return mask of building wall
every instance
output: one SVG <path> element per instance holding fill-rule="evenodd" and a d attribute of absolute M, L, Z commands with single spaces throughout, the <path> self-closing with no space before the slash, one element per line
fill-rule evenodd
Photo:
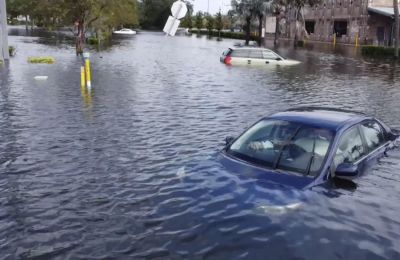
<path fill-rule="evenodd" d="M 369 6 L 373 6 L 386 7 L 393 7 L 393 0 L 370 0 L 369 2 Z"/>
<path fill-rule="evenodd" d="M 391 45 L 393 32 L 392 31 L 392 26 L 393 22 L 391 18 L 371 13 L 368 22 L 368 26 L 369 28 L 368 33 L 368 37 L 370 40 L 369 44 L 386 46 Z"/>
<path fill-rule="evenodd" d="M 386 45 L 390 43 L 392 22 L 391 18 L 380 15 L 368 13 L 368 6 L 372 5 L 377 6 L 385 6 L 389 7 L 393 0 L 322 0 L 322 3 L 313 7 L 307 7 L 303 8 L 303 15 L 305 22 L 310 25 L 314 23 L 313 32 L 308 33 L 300 32 L 300 36 L 305 35 L 310 40 L 332 42 L 335 33 L 337 36 L 336 42 L 340 43 L 347 43 L 354 44 L 359 36 L 359 44 L 375 44 Z M 296 25 L 295 10 L 290 8 L 286 10 L 284 20 L 281 24 L 281 36 L 289 38 L 293 38 L 296 30 Z M 380 39 L 378 41 L 378 27 L 380 27 L 379 35 Z M 303 28 L 298 23 L 297 28 Z"/>

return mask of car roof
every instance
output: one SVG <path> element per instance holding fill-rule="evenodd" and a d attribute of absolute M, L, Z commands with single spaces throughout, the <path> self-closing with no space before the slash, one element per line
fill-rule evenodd
<path fill-rule="evenodd" d="M 230 47 L 231 50 L 263 50 L 270 51 L 274 52 L 271 50 L 266 48 L 254 47 L 249 46 L 246 46 L 242 47 Z"/>
<path fill-rule="evenodd" d="M 371 119 L 372 118 L 360 112 L 334 108 L 314 107 L 300 107 L 298 108 L 290 109 L 286 111 L 277 113 L 265 118 L 271 119 L 275 119 L 306 124 L 315 127 L 325 128 L 334 131 L 336 131 L 345 126 L 350 126 L 367 119 Z"/>

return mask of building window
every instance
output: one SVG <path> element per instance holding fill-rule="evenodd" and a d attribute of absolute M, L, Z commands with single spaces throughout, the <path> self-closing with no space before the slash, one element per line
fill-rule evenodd
<path fill-rule="evenodd" d="M 342 37 L 342 35 L 347 35 L 347 28 L 348 22 L 346 21 L 334 21 L 334 33 L 335 33 L 337 37 Z"/>
<path fill-rule="evenodd" d="M 308 34 L 313 34 L 315 30 L 315 21 L 305 21 L 305 28 Z"/>

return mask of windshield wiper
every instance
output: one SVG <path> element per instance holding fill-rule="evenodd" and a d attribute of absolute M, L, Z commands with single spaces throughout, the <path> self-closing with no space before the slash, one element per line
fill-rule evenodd
<path fill-rule="evenodd" d="M 314 139 L 312 151 L 312 155 L 308 163 L 305 174 L 307 177 L 310 174 L 311 166 L 314 160 L 315 156 L 315 150 L 316 142 L 316 138 L 314 135 Z"/>
<path fill-rule="evenodd" d="M 302 127 L 303 126 L 299 126 L 294 133 L 289 139 L 288 142 L 285 143 L 282 147 L 279 152 L 279 154 L 275 162 L 274 161 L 273 169 L 277 169 L 278 166 L 282 155 L 284 150 L 287 145 L 291 143 Z"/>

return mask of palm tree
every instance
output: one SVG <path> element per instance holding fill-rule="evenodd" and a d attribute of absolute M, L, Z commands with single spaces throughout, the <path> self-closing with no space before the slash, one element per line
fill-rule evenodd
<path fill-rule="evenodd" d="M 271 15 L 275 16 L 276 20 L 275 21 L 275 28 L 274 41 L 274 45 L 276 46 L 278 42 L 278 38 L 280 34 L 280 30 L 279 23 L 280 25 L 281 14 L 284 13 L 285 8 L 288 4 L 288 0 L 273 0 L 271 1 L 266 3 L 265 6 L 265 11 L 266 15 Z"/>
<path fill-rule="evenodd" d="M 288 4 L 294 7 L 295 11 L 295 15 L 296 19 L 295 18 L 296 24 L 295 29 L 294 46 L 297 47 L 299 34 L 298 29 L 297 22 L 300 22 L 302 27 L 302 32 L 306 31 L 305 30 L 305 21 L 302 12 L 302 8 L 303 10 L 304 6 L 308 6 L 312 7 L 317 4 L 318 4 L 322 1 L 320 0 L 287 0 L 287 4 Z"/>
<path fill-rule="evenodd" d="M 244 31 L 245 29 L 245 45 L 248 45 L 250 40 L 251 21 L 254 14 L 254 10 L 252 8 L 252 0 L 232 0 L 232 5 L 235 9 L 236 12 L 239 16 L 244 18 L 245 22 Z"/>
<path fill-rule="evenodd" d="M 271 1 L 272 0 L 254 0 L 251 2 L 252 6 L 253 11 L 254 9 L 254 14 L 258 20 L 259 23 L 258 28 L 259 44 L 261 47 L 262 36 L 262 32 L 263 22 L 267 8 L 270 5 Z"/>

